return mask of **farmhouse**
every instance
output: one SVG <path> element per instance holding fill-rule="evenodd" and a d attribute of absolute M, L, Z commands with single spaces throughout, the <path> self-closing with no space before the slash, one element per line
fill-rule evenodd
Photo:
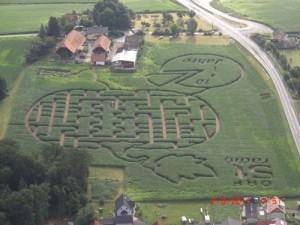
<path fill-rule="evenodd" d="M 122 52 L 118 53 L 113 57 L 112 62 L 112 68 L 118 70 L 128 70 L 126 71 L 134 70 L 135 68 L 137 57 L 137 51 L 132 50 L 126 51 L 128 50 L 123 50 Z"/>
<path fill-rule="evenodd" d="M 133 225 L 133 224 L 137 225 L 136 222 L 133 221 L 133 217 L 135 213 L 135 209 L 136 207 L 135 202 L 130 199 L 130 198 L 123 194 L 115 201 L 115 210 L 114 208 L 115 217 L 110 219 L 101 219 L 100 222 L 103 225 Z M 140 221 L 138 223 L 142 224 L 144 223 Z"/>
<path fill-rule="evenodd" d="M 256 225 L 287 225 L 287 222 L 282 220 L 278 218 L 271 220 L 264 220 L 258 221 L 257 220 Z"/>
<path fill-rule="evenodd" d="M 277 197 L 275 197 L 273 198 L 268 200 L 267 203 L 266 214 L 267 212 L 267 219 L 273 219 L 277 218 L 285 220 L 285 214 L 286 213 L 285 208 L 285 204 L 282 200 Z"/>
<path fill-rule="evenodd" d="M 109 47 L 110 49 L 111 42 L 105 35 L 101 35 L 95 42 L 93 46 L 93 53 L 97 54 L 106 53 L 106 54 L 110 51 Z"/>
<path fill-rule="evenodd" d="M 90 40 L 95 40 L 101 36 L 102 35 L 108 35 L 108 27 L 104 27 L 100 26 L 101 27 L 95 26 L 93 27 L 87 27 L 86 30 L 87 39 Z"/>
<path fill-rule="evenodd" d="M 75 30 L 72 30 L 59 44 L 55 52 L 63 58 L 65 58 L 69 57 L 82 50 L 83 49 L 83 45 L 86 39 L 81 33 Z"/>

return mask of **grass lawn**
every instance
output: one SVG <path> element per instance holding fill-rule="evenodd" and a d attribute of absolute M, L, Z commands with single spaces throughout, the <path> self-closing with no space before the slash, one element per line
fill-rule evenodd
<path fill-rule="evenodd" d="M 124 185 L 126 193 L 137 201 L 142 200 L 199 200 L 214 197 L 241 197 L 247 195 L 262 195 L 295 196 L 300 192 L 300 181 L 292 178 L 299 174 L 299 159 L 275 91 L 268 86 L 260 74 L 234 45 L 201 45 L 186 43 L 165 43 L 148 43 L 143 47 L 142 54 L 138 61 L 137 71 L 132 74 L 110 72 L 105 68 L 97 67 L 98 81 L 94 81 L 91 65 L 83 64 L 74 66 L 73 62 L 64 63 L 40 61 L 29 68 L 19 89 L 6 136 L 18 141 L 23 151 L 36 151 L 48 143 L 59 143 L 65 146 L 76 146 L 89 149 L 93 157 L 93 164 L 101 167 L 124 167 Z M 41 69 L 53 71 L 52 75 L 40 75 Z M 66 77 L 55 76 L 57 70 L 66 72 Z M 101 177 L 102 172 L 92 170 L 91 175 Z M 266 91 L 271 94 L 267 97 L 260 97 Z M 111 101 L 115 103 L 112 108 Z"/>
<path fill-rule="evenodd" d="M 161 217 L 166 215 L 166 219 L 163 220 L 165 224 L 169 224 L 180 225 L 182 216 L 186 216 L 186 218 L 190 218 L 200 222 L 204 223 L 204 217 L 200 210 L 201 207 L 204 211 L 208 211 L 212 221 L 216 223 L 220 223 L 221 221 L 230 217 L 238 220 L 239 210 L 240 206 L 228 205 L 211 205 L 210 202 L 204 201 L 202 202 L 164 202 L 142 203 L 137 203 L 138 207 L 137 216 L 148 224 L 150 224 L 157 220 L 162 220 Z"/>
<path fill-rule="evenodd" d="M 288 61 L 292 68 L 293 67 L 300 66 L 300 50 L 286 50 L 284 51 L 280 51 L 280 53 L 285 55 Z"/>
<path fill-rule="evenodd" d="M 300 25 L 296 21 L 300 21 L 300 16 L 299 12 L 300 8 L 299 0 L 286 0 L 288 1 L 276 0 L 271 1 L 263 0 L 216 0 L 213 2 L 213 6 L 227 12 L 230 12 L 237 16 L 243 16 L 250 20 L 254 20 L 265 23 L 273 27 L 273 28 L 291 32 L 293 31 L 297 32 L 300 31 Z"/>
<path fill-rule="evenodd" d="M 22 58 L 25 51 L 29 43 L 30 38 L 0 38 L 0 77 L 4 78 L 7 84 L 9 90 L 8 95 L 4 100 L 0 102 L 0 140 L 4 137 L 8 122 L 10 117 L 11 111 L 16 95 L 17 90 L 23 78 L 24 73 L 20 73 L 22 66 Z"/>

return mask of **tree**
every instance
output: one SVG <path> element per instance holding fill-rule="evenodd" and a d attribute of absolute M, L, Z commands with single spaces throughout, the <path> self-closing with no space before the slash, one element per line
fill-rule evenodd
<path fill-rule="evenodd" d="M 176 13 L 179 19 L 182 19 L 183 15 L 184 17 L 184 12 L 183 11 L 179 11 Z"/>
<path fill-rule="evenodd" d="M 191 10 L 188 12 L 188 16 L 191 18 L 192 18 L 196 15 L 195 11 Z"/>
<path fill-rule="evenodd" d="M 7 86 L 5 79 L 4 79 L 0 77 L 0 101 L 6 97 L 8 91 Z"/>
<path fill-rule="evenodd" d="M 85 207 L 80 209 L 76 216 L 75 225 L 89 225 L 93 223 L 95 221 L 96 217 L 94 211 L 94 209 L 90 207 Z"/>
<path fill-rule="evenodd" d="M 165 12 L 164 11 L 163 16 L 162 22 L 163 24 L 168 23 L 172 21 L 173 21 L 173 16 L 170 14 Z"/>
<path fill-rule="evenodd" d="M 49 19 L 48 23 L 47 32 L 48 36 L 54 36 L 56 38 L 60 36 L 60 29 L 58 19 L 56 17 L 52 17 L 52 15 Z"/>
<path fill-rule="evenodd" d="M 125 29 L 130 28 L 131 24 L 131 16 L 134 16 L 134 13 L 132 12 L 125 6 L 117 0 L 101 0 L 95 4 L 92 15 L 93 17 L 94 22 L 98 25 L 107 26 L 111 29 Z"/>
<path fill-rule="evenodd" d="M 193 18 L 190 18 L 187 22 L 187 28 L 188 32 L 192 35 L 194 35 L 195 32 L 198 26 L 198 25 L 197 21 Z"/>
<path fill-rule="evenodd" d="M 45 38 L 47 35 L 47 31 L 42 23 L 38 34 L 39 39 L 40 38 Z"/>
<path fill-rule="evenodd" d="M 171 32 L 171 33 L 173 36 L 177 36 L 179 33 L 180 29 L 178 25 L 174 23 L 173 23 L 170 28 Z"/>

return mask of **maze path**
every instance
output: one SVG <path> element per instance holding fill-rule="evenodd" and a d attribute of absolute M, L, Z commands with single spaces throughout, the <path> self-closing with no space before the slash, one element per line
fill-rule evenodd
<path fill-rule="evenodd" d="M 196 144 L 200 144 L 212 138 L 218 131 L 219 122 L 216 114 L 212 108 L 205 102 L 198 97 L 183 95 L 175 92 L 147 91 L 123 91 L 111 90 L 105 91 L 73 90 L 57 92 L 42 99 L 33 106 L 28 112 L 26 119 L 27 128 L 35 137 L 42 141 L 60 144 L 61 146 L 72 147 L 98 148 L 104 142 L 126 142 L 133 143 L 133 145 L 150 144 L 152 149 L 175 148 L 188 147 Z"/>

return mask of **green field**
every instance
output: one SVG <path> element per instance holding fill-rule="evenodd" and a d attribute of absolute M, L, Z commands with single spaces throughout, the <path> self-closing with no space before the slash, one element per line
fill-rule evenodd
<path fill-rule="evenodd" d="M 0 77 L 4 78 L 9 88 L 11 88 L 14 80 L 15 80 L 19 73 L 22 66 L 23 56 L 24 53 L 28 46 L 30 39 L 28 38 L 12 38 L 8 39 L 4 38 L 0 38 L 0 50 L 1 48 L 0 55 Z"/>
<path fill-rule="evenodd" d="M 275 29 L 279 29 L 288 32 L 293 32 L 291 31 L 300 32 L 300 24 L 296 21 L 300 21 L 300 13 L 299 15 L 300 8 L 300 4 L 299 0 L 286 0 L 288 1 L 276 0 L 271 1 L 263 0 L 213 0 L 215 1 L 211 4 L 215 7 L 223 11 L 232 13 L 232 11 L 234 15 L 245 17 L 251 20 L 255 20 L 267 24 L 271 26 Z"/>
<path fill-rule="evenodd" d="M 133 74 L 113 73 L 104 68 L 97 68 L 98 81 L 93 81 L 93 73 L 90 65 L 76 65 L 72 63 L 38 62 L 29 68 L 19 89 L 6 136 L 17 140 L 23 150 L 32 151 L 49 143 L 55 143 L 67 147 L 76 147 L 89 149 L 93 156 L 93 164 L 100 166 L 114 166 L 125 167 L 125 192 L 135 200 L 176 199 L 208 199 L 212 197 L 241 197 L 247 195 L 261 195 L 296 196 L 300 190 L 300 181 L 294 178 L 299 175 L 299 159 L 275 92 L 265 84 L 261 76 L 234 45 L 220 46 L 205 46 L 190 44 L 163 43 L 159 44 L 147 44 L 139 61 L 137 72 Z M 271 95 L 266 97 L 259 96 L 266 91 Z"/>
<path fill-rule="evenodd" d="M 64 1 L 58 0 L 47 1 L 39 0 L 35 0 L 29 1 L 17 0 L 9 1 L 3 0 L 5 1 L 0 1 L 0 34 L 22 33 L 37 32 L 41 24 L 46 24 L 50 16 L 54 16 L 58 17 L 66 13 L 71 13 L 73 10 L 79 13 L 87 9 L 92 10 L 95 2 L 98 2 L 95 0 L 79 0 L 81 1 L 69 0 Z M 124 0 L 123 3 L 133 10 L 137 12 L 142 12 L 145 10 L 156 12 L 157 11 L 172 11 L 183 10 L 184 8 L 174 3 L 169 0 L 152 0 L 154 1 L 146 0 Z"/>
<path fill-rule="evenodd" d="M 80 12 L 84 10 L 93 8 L 93 4 L 36 4 L 32 5 L 0 5 L 0 22 L 1 20 L 0 28 L 0 34 L 15 33 L 37 32 L 39 29 L 41 24 L 47 24 L 50 16 L 54 16 L 58 17 L 66 13 L 71 13 L 74 9 L 76 12 Z"/>

